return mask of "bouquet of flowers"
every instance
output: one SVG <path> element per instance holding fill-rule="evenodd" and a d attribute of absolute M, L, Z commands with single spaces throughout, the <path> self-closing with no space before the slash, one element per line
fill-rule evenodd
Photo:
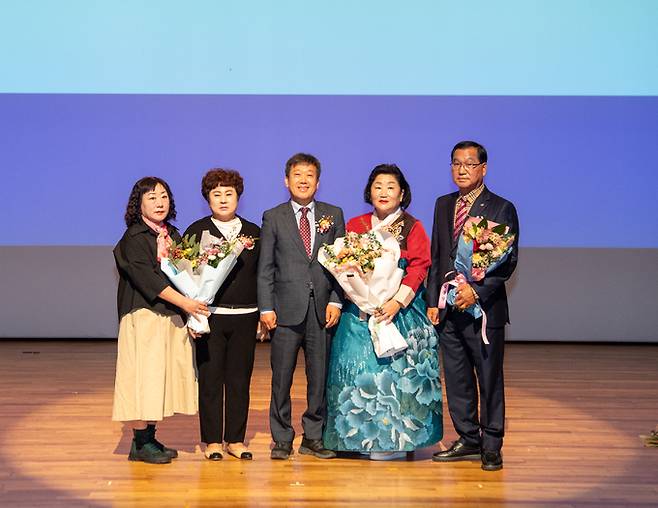
<path fill-rule="evenodd" d="M 456 288 L 459 284 L 480 281 L 489 273 L 502 264 L 510 254 L 515 237 L 509 230 L 509 225 L 499 224 L 482 217 L 469 217 L 464 226 L 458 242 L 455 264 L 456 277 L 442 286 L 439 302 L 439 308 L 445 308 L 446 304 L 453 306 L 456 298 Z M 478 302 L 464 310 L 477 318 L 483 317 L 482 330 L 483 343 L 489 344 L 486 334 L 486 316 Z"/>
<path fill-rule="evenodd" d="M 239 255 L 245 247 L 249 250 L 254 247 L 254 238 L 242 236 L 230 241 L 212 236 L 208 231 L 204 231 L 198 243 L 195 235 L 185 236 L 180 243 L 173 242 L 168 249 L 168 256 L 161 259 L 161 268 L 178 290 L 188 297 L 208 303 L 212 302 L 217 291 L 221 286 L 236 263 Z M 189 316 L 187 326 L 196 333 L 209 333 L 209 328 L 207 316 Z"/>
<path fill-rule="evenodd" d="M 337 280 L 347 295 L 363 313 L 371 315 L 368 321 L 368 325 L 376 355 L 381 358 L 391 356 L 407 348 L 407 343 L 393 323 L 377 322 L 372 314 L 398 291 L 404 272 L 398 266 L 400 255 L 399 243 L 389 232 L 371 231 L 363 234 L 348 232 L 345 237 L 338 238 L 332 245 L 324 245 L 318 254 L 318 260 Z"/>

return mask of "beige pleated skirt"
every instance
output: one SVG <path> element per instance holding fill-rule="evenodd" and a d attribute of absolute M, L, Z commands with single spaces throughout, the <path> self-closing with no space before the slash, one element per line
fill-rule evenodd
<path fill-rule="evenodd" d="M 194 346 L 183 321 L 179 315 L 169 316 L 156 313 L 148 309 L 138 309 L 124 316 L 120 321 L 113 410 L 112 419 L 116 421 L 158 421 L 175 413 L 196 414 L 198 406 L 198 388 L 194 354 Z"/>

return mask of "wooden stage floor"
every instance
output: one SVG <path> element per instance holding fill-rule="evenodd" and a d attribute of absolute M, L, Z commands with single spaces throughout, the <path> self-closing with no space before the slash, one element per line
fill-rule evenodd
<path fill-rule="evenodd" d="M 614 345 L 508 344 L 506 353 L 507 433 L 504 449 L 505 468 L 499 472 L 483 472 L 476 461 L 441 465 L 431 461 L 432 449 L 418 450 L 412 460 L 385 463 L 356 459 L 321 460 L 297 455 L 285 462 L 269 460 L 270 439 L 267 420 L 269 397 L 269 345 L 258 345 L 248 435 L 255 458 L 251 463 L 228 457 L 216 463 L 205 460 L 199 449 L 197 419 L 193 416 L 176 416 L 163 422 L 158 433 L 162 441 L 180 450 L 180 458 L 169 465 L 157 466 L 126 461 L 131 429 L 110 421 L 116 344 L 112 341 L 0 341 L 0 505 L 4 507 L 151 506 L 328 506 L 332 505 L 463 506 L 658 506 L 658 448 L 644 448 L 637 435 L 652 430 L 658 422 L 658 345 Z M 295 420 L 299 420 L 304 404 L 303 369 L 298 368 L 293 394 Z M 444 443 L 449 444 L 456 436 L 447 417 Z"/>

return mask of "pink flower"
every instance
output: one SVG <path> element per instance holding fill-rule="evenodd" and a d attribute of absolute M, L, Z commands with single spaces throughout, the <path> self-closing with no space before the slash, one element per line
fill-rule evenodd
<path fill-rule="evenodd" d="M 246 250 L 252 250 L 255 246 L 255 239 L 252 237 L 243 235 L 238 238 L 239 240 L 243 245 Z"/>
<path fill-rule="evenodd" d="M 485 269 L 483 268 L 473 268 L 472 271 L 472 276 L 473 280 L 478 281 L 483 279 L 485 275 Z"/>

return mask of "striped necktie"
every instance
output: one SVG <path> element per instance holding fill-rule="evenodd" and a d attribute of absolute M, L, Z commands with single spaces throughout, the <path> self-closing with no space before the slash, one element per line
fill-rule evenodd
<path fill-rule="evenodd" d="M 469 207 L 468 209 L 467 201 L 464 197 L 460 197 L 457 201 L 454 224 L 453 235 L 453 241 L 456 243 L 462 231 L 464 225 L 468 217 Z"/>
<path fill-rule="evenodd" d="M 307 254 L 310 259 L 311 256 L 311 239 L 310 224 L 307 215 L 310 209 L 306 207 L 301 207 L 301 215 L 299 225 L 300 234 Z"/>

